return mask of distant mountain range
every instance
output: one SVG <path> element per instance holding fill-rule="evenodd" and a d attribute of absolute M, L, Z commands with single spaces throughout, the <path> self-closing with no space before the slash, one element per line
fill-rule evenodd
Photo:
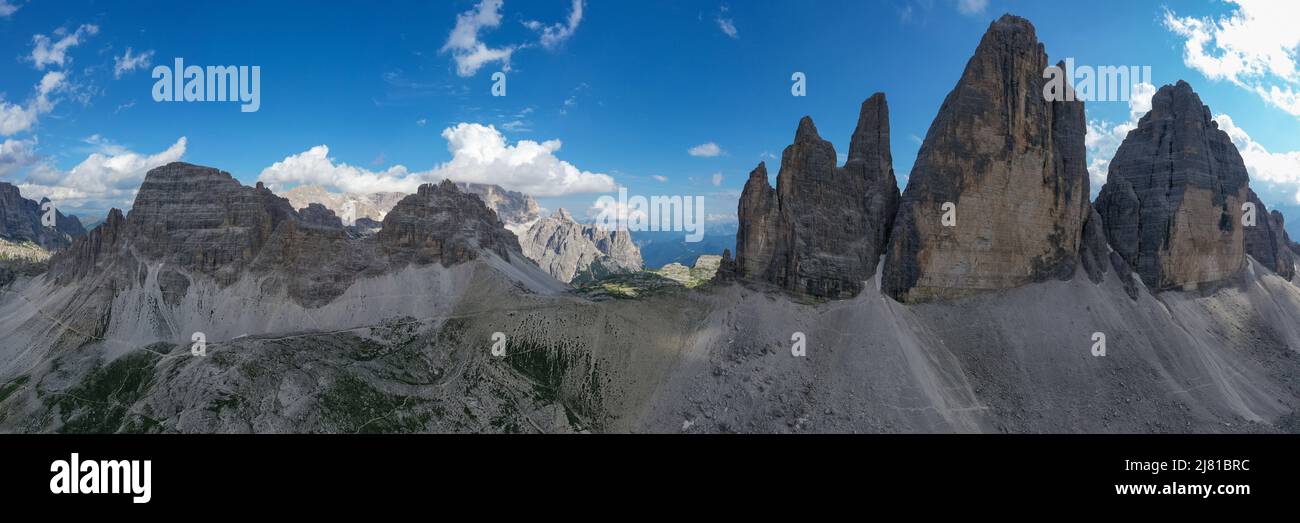
<path fill-rule="evenodd" d="M 735 223 L 729 226 L 722 226 L 715 228 L 708 228 L 700 242 L 687 242 L 681 232 L 657 231 L 641 231 L 633 233 L 634 240 L 639 248 L 646 267 L 659 268 L 675 263 L 691 266 L 701 255 L 719 255 L 726 250 L 735 251 L 736 244 Z M 731 232 L 725 232 L 728 227 Z"/>

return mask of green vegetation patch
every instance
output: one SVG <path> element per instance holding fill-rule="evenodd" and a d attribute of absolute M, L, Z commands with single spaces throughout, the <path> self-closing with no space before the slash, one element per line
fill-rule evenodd
<path fill-rule="evenodd" d="M 421 401 L 415 398 L 388 394 L 373 387 L 356 376 L 345 374 L 338 377 L 320 398 L 323 418 L 333 423 L 340 432 L 383 433 L 406 433 L 423 431 L 432 418 L 430 413 L 413 413 L 411 408 Z"/>
<path fill-rule="evenodd" d="M 156 421 L 131 411 L 132 406 L 144 396 L 154 381 L 155 365 L 160 356 L 150 350 L 137 350 L 93 371 L 75 387 L 57 395 L 54 405 L 59 410 L 63 423 L 60 432 L 79 433 L 149 432 L 159 427 Z"/>
<path fill-rule="evenodd" d="M 29 376 L 23 375 L 0 386 L 0 402 L 4 401 L 17 390 L 29 382 L 30 378 Z"/>

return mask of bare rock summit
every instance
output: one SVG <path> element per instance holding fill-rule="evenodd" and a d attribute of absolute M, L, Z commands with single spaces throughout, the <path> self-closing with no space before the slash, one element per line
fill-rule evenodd
<path fill-rule="evenodd" d="M 1095 202 L 1103 219 L 1109 243 L 1151 290 L 1188 289 L 1229 278 L 1244 267 L 1246 250 L 1241 205 L 1248 200 L 1248 174 L 1241 157 L 1228 135 L 1218 127 L 1209 110 L 1186 81 L 1162 87 L 1152 98 L 1152 108 L 1127 135 L 1110 164 L 1107 181 Z M 1259 220 L 1269 227 L 1261 204 Z"/>
<path fill-rule="evenodd" d="M 892 167 L 887 103 L 883 93 L 876 93 L 862 104 L 846 164 L 840 168 L 833 145 L 820 137 L 811 117 L 804 117 L 799 123 L 793 144 L 784 150 L 775 190 L 768 183 L 766 166 L 762 163 L 751 173 L 740 198 L 735 270 L 742 279 L 768 282 L 795 293 L 824 298 L 849 298 L 857 295 L 874 274 L 897 208 L 898 190 Z"/>
<path fill-rule="evenodd" d="M 1089 188 L 1084 139 L 1086 126 L 1082 101 L 1049 101 L 1044 94 L 1044 72 L 1050 63 L 1031 23 L 1022 18 L 1006 14 L 990 25 L 956 85 L 945 99 L 920 148 L 892 230 L 882 278 L 882 290 L 899 301 L 914 302 L 959 298 L 989 291 L 1012 288 L 1033 282 L 1069 276 L 1076 266 L 1084 224 L 1089 214 Z"/>

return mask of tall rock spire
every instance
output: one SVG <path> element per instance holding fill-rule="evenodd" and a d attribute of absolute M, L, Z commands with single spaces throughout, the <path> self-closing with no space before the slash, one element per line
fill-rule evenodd
<path fill-rule="evenodd" d="M 876 93 L 863 103 L 846 165 L 839 168 L 833 144 L 821 138 L 811 118 L 805 117 L 799 122 L 794 143 L 784 150 L 775 190 L 768 183 L 766 165 L 761 163 L 751 174 L 739 200 L 736 269 L 741 278 L 772 283 L 791 291 L 816 297 L 843 298 L 855 297 L 874 274 L 897 204 L 898 194 L 889 147 L 888 108 L 884 93 Z"/>
<path fill-rule="evenodd" d="M 1086 127 L 1082 102 L 1046 100 L 1043 91 L 1047 57 L 1032 25 L 1024 19 L 1007 14 L 991 24 L 954 89 L 948 94 L 921 147 L 895 220 L 882 277 L 882 290 L 903 302 L 955 298 L 1071 274 L 1076 264 L 1082 228 L 1089 212 L 1084 137 Z"/>

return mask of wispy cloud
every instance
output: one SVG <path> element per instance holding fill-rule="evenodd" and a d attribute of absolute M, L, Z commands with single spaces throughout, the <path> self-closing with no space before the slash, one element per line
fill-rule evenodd
<path fill-rule="evenodd" d="M 547 26 L 540 22 L 533 20 L 525 22 L 525 26 L 540 33 L 539 42 L 546 50 L 554 50 L 559 47 L 573 35 L 582 20 L 585 0 L 572 0 L 572 6 L 569 14 L 565 22 Z"/>
<path fill-rule="evenodd" d="M 83 24 L 74 31 L 70 33 L 61 28 L 54 32 L 55 40 L 49 36 L 38 34 L 33 36 L 33 49 L 30 55 L 29 59 L 37 69 L 43 69 L 49 65 L 65 66 L 67 60 L 67 50 L 80 44 L 84 38 L 97 34 L 99 30 L 98 25 L 88 24 Z"/>
<path fill-rule="evenodd" d="M 479 34 L 482 30 L 495 28 L 500 25 L 502 0 L 481 0 L 474 8 L 458 15 L 456 23 L 440 52 L 445 53 L 450 52 L 457 66 L 457 73 L 463 77 L 474 76 L 483 65 L 501 61 L 503 70 L 509 70 L 511 56 L 516 48 L 512 46 L 492 48 L 480 41 Z"/>
<path fill-rule="evenodd" d="M 514 133 L 525 133 L 531 131 L 531 126 L 529 122 L 523 120 L 515 119 L 501 124 L 501 128 L 506 131 Z"/>
<path fill-rule="evenodd" d="M 715 20 L 720 30 L 729 37 L 733 39 L 739 39 L 738 31 L 735 25 L 734 20 L 726 16 L 729 11 L 729 7 L 725 5 L 720 7 L 719 13 L 716 17 Z"/>
<path fill-rule="evenodd" d="M 123 56 L 114 56 L 114 77 L 120 79 L 122 76 L 135 70 L 145 68 L 149 66 L 155 53 L 151 50 L 137 54 L 133 54 L 133 49 L 128 47 Z"/>
<path fill-rule="evenodd" d="M 480 0 L 473 8 L 458 15 L 456 23 L 440 53 L 451 53 L 457 67 L 457 74 L 463 77 L 474 76 L 484 65 L 499 62 L 503 71 L 510 71 L 513 54 L 520 50 L 539 46 L 552 51 L 558 49 L 575 33 L 583 18 L 585 0 L 572 0 L 572 6 L 566 21 L 549 25 L 533 20 L 522 23 L 538 33 L 538 41 L 493 47 L 483 42 L 479 34 L 501 25 L 503 0 Z"/>
<path fill-rule="evenodd" d="M 0 0 L 0 18 L 6 18 L 14 14 L 19 8 L 19 6 L 10 2 L 7 0 Z"/>

